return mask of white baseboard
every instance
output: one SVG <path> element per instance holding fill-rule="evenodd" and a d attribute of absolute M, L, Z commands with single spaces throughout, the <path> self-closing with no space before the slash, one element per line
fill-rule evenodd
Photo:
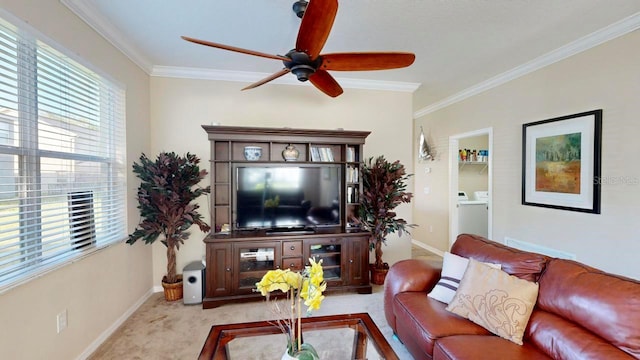
<path fill-rule="evenodd" d="M 411 240 L 411 241 L 413 245 L 417 246 L 423 249 L 433 253 L 441 257 L 445 256 L 444 255 L 444 252 L 431 246 L 425 244 L 414 239 Z"/>
<path fill-rule="evenodd" d="M 155 291 L 155 287 L 147 292 L 122 315 L 110 326 L 97 337 L 76 359 L 79 360 L 85 360 L 110 336 L 142 305 L 146 300 L 148 300 Z"/>

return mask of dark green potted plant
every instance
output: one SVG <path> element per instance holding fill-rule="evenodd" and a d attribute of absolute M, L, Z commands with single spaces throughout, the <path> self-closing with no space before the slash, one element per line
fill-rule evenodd
<path fill-rule="evenodd" d="M 180 156 L 172 152 L 161 152 L 154 161 L 150 159 L 143 153 L 140 158 L 140 163 L 133 163 L 133 171 L 141 181 L 137 194 L 138 207 L 140 211 L 141 221 L 127 240 L 127 244 L 133 244 L 139 239 L 143 239 L 146 244 L 152 244 L 162 235 L 162 243 L 167 247 L 167 272 L 162 281 L 165 292 L 165 298 L 170 301 L 182 299 L 182 280 L 176 270 L 176 252 L 184 241 L 189 235 L 188 229 L 193 225 L 197 225 L 202 232 L 207 232 L 211 229 L 198 211 L 199 206 L 192 202 L 203 194 L 210 193 L 210 185 L 204 188 L 196 186 L 207 174 L 206 170 L 200 170 L 198 164 L 200 160 L 196 155 L 188 153 L 184 156 Z"/>
<path fill-rule="evenodd" d="M 404 232 L 408 233 L 407 228 L 412 228 L 416 224 L 408 224 L 403 218 L 398 218 L 394 208 L 403 203 L 409 203 L 413 197 L 412 193 L 406 191 L 407 187 L 407 181 L 411 175 L 406 173 L 405 167 L 399 161 L 389 162 L 382 156 L 375 158 L 370 158 L 362 165 L 361 178 L 363 185 L 363 192 L 360 197 L 360 203 L 357 222 L 366 230 L 371 231 L 370 250 L 375 250 L 375 261 L 371 266 L 371 281 L 375 284 L 383 284 L 389 265 L 382 260 L 382 245 L 386 243 L 387 234 L 398 232 L 401 237 Z"/>

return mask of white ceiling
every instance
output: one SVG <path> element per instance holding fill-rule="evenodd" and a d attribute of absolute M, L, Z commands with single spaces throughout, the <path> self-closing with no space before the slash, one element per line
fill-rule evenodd
<path fill-rule="evenodd" d="M 411 91 L 420 86 L 420 100 L 425 106 L 453 96 L 525 64 L 530 64 L 559 49 L 569 53 L 586 44 L 593 45 L 638 28 L 640 24 L 640 0 L 342 0 L 332 31 L 322 52 L 375 51 L 407 51 L 416 53 L 416 63 L 405 69 L 364 72 L 332 73 L 345 88 L 367 86 Z M 294 46 L 300 21 L 290 8 L 295 0 L 60 0 L 151 75 L 182 75 L 192 77 L 226 77 L 246 81 L 238 89 L 284 67 L 277 61 L 196 45 L 179 38 L 183 35 L 272 54 L 284 54 Z M 269 91 L 268 84 L 252 91 Z M 292 74 L 284 82 L 295 80 Z"/>

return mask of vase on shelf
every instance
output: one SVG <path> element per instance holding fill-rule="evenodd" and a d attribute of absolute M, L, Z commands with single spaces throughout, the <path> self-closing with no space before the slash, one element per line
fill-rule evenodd
<path fill-rule="evenodd" d="M 262 148 L 258 146 L 245 146 L 244 149 L 244 156 L 246 160 L 251 161 L 255 161 L 259 160 L 262 154 Z"/>
<path fill-rule="evenodd" d="M 299 155 L 299 150 L 297 150 L 294 146 L 290 144 L 282 151 L 282 155 L 285 161 L 295 161 L 298 159 Z"/>

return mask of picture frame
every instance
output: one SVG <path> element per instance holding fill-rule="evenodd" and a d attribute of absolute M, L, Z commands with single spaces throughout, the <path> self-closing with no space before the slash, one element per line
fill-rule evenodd
<path fill-rule="evenodd" d="M 601 200 L 601 186 L 600 182 L 601 166 L 602 109 L 590 111 L 539 121 L 523 124 L 522 131 L 522 205 L 527 205 L 587 213 L 600 214 Z"/>

